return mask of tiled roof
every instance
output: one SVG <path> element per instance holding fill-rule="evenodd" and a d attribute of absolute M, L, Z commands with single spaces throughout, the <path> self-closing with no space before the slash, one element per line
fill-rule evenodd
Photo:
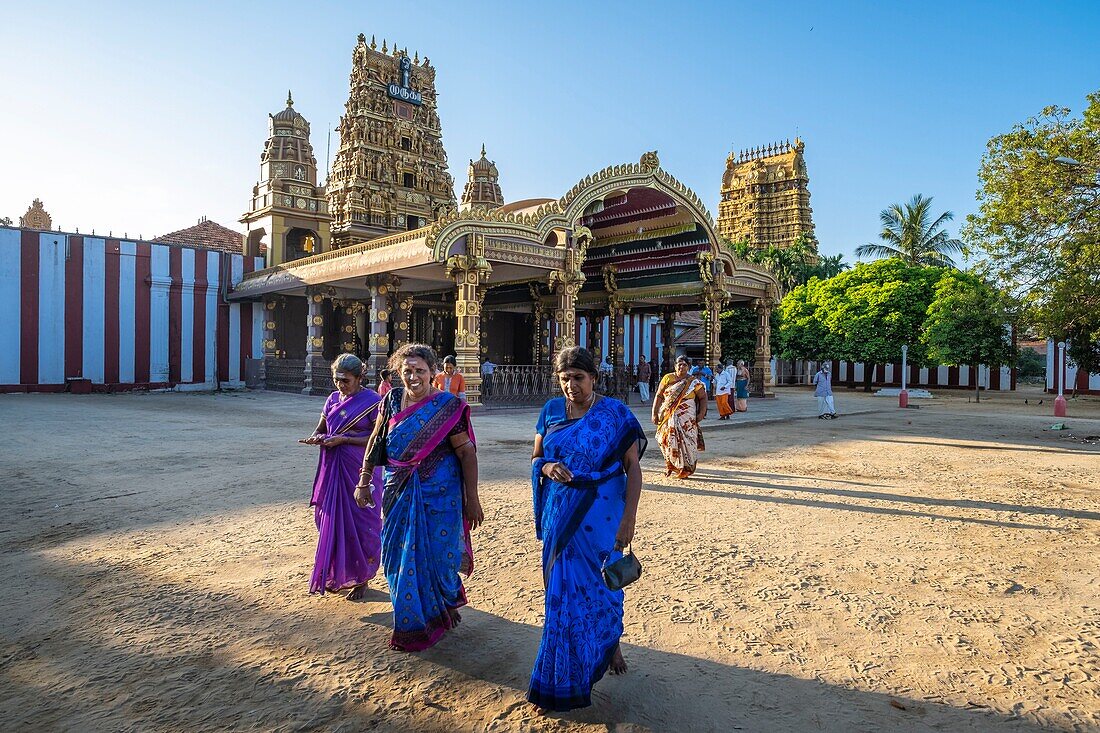
<path fill-rule="evenodd" d="M 675 345 L 683 347 L 705 345 L 705 334 L 702 326 L 688 328 L 675 338 Z"/>
<path fill-rule="evenodd" d="M 194 226 L 156 237 L 150 241 L 161 243 L 184 245 L 217 250 L 240 255 L 243 251 L 243 234 L 209 220 L 204 217 Z"/>

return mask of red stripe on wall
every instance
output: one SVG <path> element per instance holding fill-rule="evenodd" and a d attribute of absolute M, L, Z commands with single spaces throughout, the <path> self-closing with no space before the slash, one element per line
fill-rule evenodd
<path fill-rule="evenodd" d="M 960 372 L 958 366 L 948 366 L 948 386 L 959 386 L 960 382 Z"/>
<path fill-rule="evenodd" d="M 229 304 L 220 297 L 220 284 L 226 281 L 230 275 L 228 266 L 230 255 L 221 253 L 212 253 L 218 257 L 219 287 L 218 296 L 216 300 L 217 306 L 216 350 L 217 358 L 217 379 L 226 383 L 229 379 L 229 355 L 230 313 Z"/>
<path fill-rule="evenodd" d="M 151 280 L 151 244 L 139 242 L 136 245 L 135 272 L 135 384 L 148 384 L 150 380 Z"/>
<path fill-rule="evenodd" d="M 240 338 L 239 358 L 240 360 L 239 373 L 243 382 L 245 379 L 246 372 L 245 368 L 246 360 L 252 358 L 252 348 L 253 304 L 250 302 L 241 302 L 239 306 Z"/>
<path fill-rule="evenodd" d="M 989 386 L 990 390 L 999 390 L 1001 387 L 1001 371 L 999 367 L 996 368 L 990 367 L 990 384 Z"/>
<path fill-rule="evenodd" d="M 928 368 L 928 382 L 927 382 L 929 386 L 938 386 L 939 382 L 939 371 L 938 366 L 932 366 Z"/>
<path fill-rule="evenodd" d="M 182 333 L 182 247 L 169 247 L 169 271 L 171 282 L 169 287 L 168 354 L 169 369 L 168 377 L 169 383 L 176 384 L 181 381 L 182 338 L 184 337 Z"/>
<path fill-rule="evenodd" d="M 40 245 L 40 232 L 23 230 L 21 234 L 20 307 L 20 383 L 27 385 L 37 385 L 39 381 L 38 369 L 39 351 Z"/>
<path fill-rule="evenodd" d="M 119 380 L 119 343 L 120 339 L 119 324 L 120 245 L 118 239 L 107 239 L 105 245 L 104 286 L 104 384 L 117 384 Z"/>
<path fill-rule="evenodd" d="M 208 283 L 207 276 L 207 250 L 195 250 L 195 272 L 193 330 L 191 337 L 193 341 L 193 366 L 193 382 L 205 382 L 207 378 L 205 369 L 206 361 L 206 304 Z"/>
<path fill-rule="evenodd" d="M 78 235 L 69 235 L 67 245 L 67 258 L 65 267 L 65 377 L 82 377 L 83 346 L 83 237 Z"/>

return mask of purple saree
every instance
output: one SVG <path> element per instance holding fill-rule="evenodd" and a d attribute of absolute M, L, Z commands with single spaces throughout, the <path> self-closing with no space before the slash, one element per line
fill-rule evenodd
<path fill-rule="evenodd" d="M 353 497 L 365 453 L 365 446 L 344 444 L 329 448 L 321 447 L 319 460 L 310 504 L 315 507 L 315 519 L 319 535 L 314 567 L 310 582 L 310 593 L 331 592 L 363 584 L 375 576 L 379 567 L 381 522 L 380 512 L 382 479 L 381 469 L 375 470 L 372 482 L 375 508 L 359 508 Z M 340 435 L 355 438 L 370 436 L 382 399 L 372 390 L 365 388 L 344 400 L 338 391 L 331 394 L 322 410 L 328 436 Z"/>

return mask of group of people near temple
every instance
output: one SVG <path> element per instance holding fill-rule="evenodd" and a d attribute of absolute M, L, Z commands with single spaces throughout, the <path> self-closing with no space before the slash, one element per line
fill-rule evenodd
<path fill-rule="evenodd" d="M 319 536 L 309 591 L 319 593 L 349 590 L 348 599 L 359 599 L 380 568 L 386 578 L 393 610 L 392 649 L 412 652 L 428 649 L 458 623 L 467 598 L 461 576 L 473 572 L 474 556 L 471 533 L 485 521 L 478 491 L 478 455 L 464 379 L 451 356 L 440 362 L 429 346 L 407 343 L 392 355 L 376 390 L 365 384 L 365 364 L 355 354 L 342 354 L 331 364 L 334 387 L 313 433 L 300 442 L 321 447 L 311 501 Z M 622 559 L 633 538 L 642 485 L 640 462 L 648 442 L 640 423 L 625 403 L 596 391 L 603 367 L 586 348 L 569 348 L 558 352 L 553 366 L 562 395 L 546 401 L 533 428 L 531 475 L 535 536 L 541 541 L 545 605 L 542 639 L 533 664 L 527 699 L 541 711 L 566 711 L 590 704 L 592 687 L 607 672 L 618 674 L 627 670 L 618 642 L 623 631 L 623 589 L 610 581 L 605 567 Z M 685 479 L 694 472 L 704 442 L 698 424 L 707 415 L 709 387 L 717 393 L 720 418 L 746 407 L 748 372 L 742 361 L 708 376 L 682 356 L 660 380 L 652 401 L 651 415 L 668 474 Z M 649 375 L 639 368 L 639 391 Z"/>

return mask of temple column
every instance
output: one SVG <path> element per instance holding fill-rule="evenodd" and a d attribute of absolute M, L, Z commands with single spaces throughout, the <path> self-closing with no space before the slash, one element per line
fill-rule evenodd
<path fill-rule="evenodd" d="M 330 391 L 332 383 L 315 383 L 315 374 L 326 371 L 326 364 L 323 356 L 324 338 L 323 328 L 324 324 L 323 306 L 324 296 L 316 290 L 309 288 L 307 292 L 308 311 L 307 322 L 306 354 L 303 372 L 304 384 L 302 393 L 307 395 L 320 394 L 324 391 Z"/>
<path fill-rule="evenodd" d="M 724 299 L 721 294 L 709 291 L 704 297 L 705 309 L 704 329 L 705 345 L 705 353 L 704 358 L 706 365 L 712 369 L 715 369 L 722 356 L 721 351 L 720 334 L 721 330 L 720 321 L 720 314 Z"/>
<path fill-rule="evenodd" d="M 488 328 L 493 314 L 485 311 L 484 304 L 489 288 L 488 286 L 479 287 L 478 298 L 478 303 L 480 316 L 479 323 L 479 332 L 478 336 L 479 344 L 479 359 L 483 361 L 488 358 Z"/>
<path fill-rule="evenodd" d="M 754 357 L 754 366 L 753 371 L 755 392 L 754 396 L 763 397 L 774 396 L 770 389 L 772 378 L 770 362 L 771 358 L 770 339 L 770 322 L 771 306 L 770 302 L 763 300 L 755 300 L 754 307 L 758 318 L 756 332 L 757 340 Z"/>
<path fill-rule="evenodd" d="M 661 330 L 663 346 L 662 353 L 662 362 L 661 366 L 663 374 L 672 373 L 674 364 L 674 328 L 675 312 L 669 307 L 665 307 L 662 316 Z"/>
<path fill-rule="evenodd" d="M 392 305 L 394 317 L 394 341 L 393 345 L 395 349 L 411 341 L 411 331 L 413 299 L 411 295 L 400 295 L 395 290 Z"/>
<path fill-rule="evenodd" d="M 447 275 L 455 280 L 456 287 L 455 313 L 456 317 L 455 344 L 455 353 L 458 369 L 465 379 L 467 402 L 472 405 L 481 405 L 480 312 L 479 292 L 482 282 L 491 277 L 492 269 L 487 260 L 479 254 L 483 251 L 483 243 L 477 243 L 478 235 L 472 235 L 467 247 L 467 255 L 452 255 L 446 262 Z"/>
<path fill-rule="evenodd" d="M 268 296 L 263 297 L 263 313 L 264 317 L 262 343 L 263 364 L 261 368 L 261 384 L 266 388 L 267 373 L 269 363 L 279 358 L 276 335 L 277 324 L 276 320 L 282 296 Z"/>
<path fill-rule="evenodd" d="M 575 304 L 577 295 L 585 277 L 578 272 L 562 270 L 551 272 L 549 279 L 550 288 L 556 297 L 553 313 L 553 320 L 557 327 L 551 347 L 550 359 L 552 363 L 558 352 L 577 345 L 577 318 Z"/>
<path fill-rule="evenodd" d="M 392 287 L 384 276 L 367 278 L 367 285 L 369 294 L 368 319 L 367 357 L 366 362 L 367 371 L 372 375 L 378 374 L 387 364 L 389 353 L 389 340 L 387 324 L 389 318 L 388 303 Z"/>

